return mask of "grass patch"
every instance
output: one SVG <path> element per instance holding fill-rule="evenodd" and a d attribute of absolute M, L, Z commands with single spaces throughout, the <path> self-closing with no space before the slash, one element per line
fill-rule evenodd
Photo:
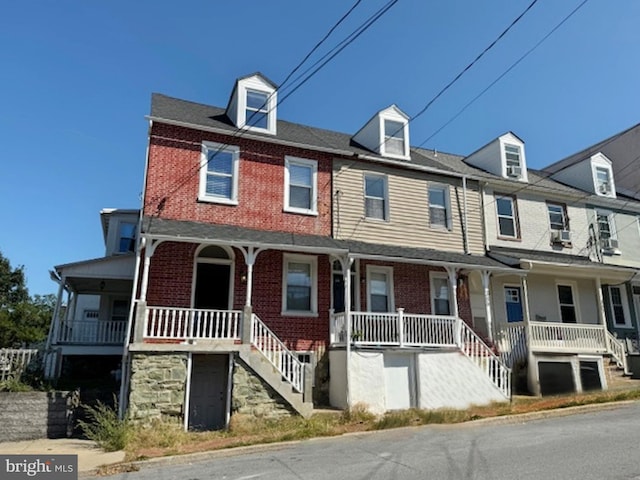
<path fill-rule="evenodd" d="M 238 414 L 232 416 L 228 430 L 205 432 L 185 432 L 180 423 L 165 421 L 154 421 L 147 425 L 130 425 L 127 430 L 125 449 L 129 460 L 220 449 L 243 446 L 339 435 L 350 432 L 358 432 L 434 424 L 454 424 L 473 420 L 591 404 L 640 399 L 640 389 L 619 391 L 599 392 L 548 397 L 515 397 L 511 403 L 499 403 L 462 410 L 449 409 L 429 410 L 412 409 L 401 411 L 388 412 L 381 416 L 374 415 L 363 405 L 356 405 L 351 410 L 318 413 L 307 419 L 297 416 L 270 419 Z"/>

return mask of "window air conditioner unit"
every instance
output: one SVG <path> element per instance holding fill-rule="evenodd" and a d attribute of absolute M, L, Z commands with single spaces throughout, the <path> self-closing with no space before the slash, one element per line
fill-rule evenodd
<path fill-rule="evenodd" d="M 608 194 L 609 192 L 609 186 L 608 182 L 604 182 L 599 185 L 599 192 L 603 194 Z"/>
<path fill-rule="evenodd" d="M 619 246 L 619 243 L 617 239 L 610 238 L 606 238 L 601 240 L 602 248 L 606 250 L 617 250 Z"/>
<path fill-rule="evenodd" d="M 568 230 L 553 230 L 551 236 L 553 244 L 554 243 L 570 243 L 571 241 L 571 232 Z"/>
<path fill-rule="evenodd" d="M 522 168 L 519 166 L 507 166 L 507 176 L 510 177 L 514 177 L 518 178 L 520 177 L 522 172 Z"/>

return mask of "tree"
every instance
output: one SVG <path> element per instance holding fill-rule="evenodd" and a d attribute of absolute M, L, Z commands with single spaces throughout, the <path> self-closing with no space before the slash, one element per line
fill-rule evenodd
<path fill-rule="evenodd" d="M 46 339 L 56 300 L 55 296 L 51 294 L 42 296 L 38 294 L 30 298 L 25 282 L 24 270 L 22 266 L 13 269 L 8 259 L 0 253 L 0 348 L 15 348 L 40 342 Z"/>

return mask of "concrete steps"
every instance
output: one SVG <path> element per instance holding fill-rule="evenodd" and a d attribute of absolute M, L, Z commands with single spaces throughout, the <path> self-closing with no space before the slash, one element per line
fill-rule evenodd
<path fill-rule="evenodd" d="M 640 380 L 631 378 L 630 376 L 626 376 L 622 370 L 611 357 L 604 357 L 604 364 L 605 374 L 607 385 L 609 390 L 619 390 L 640 387 Z"/>

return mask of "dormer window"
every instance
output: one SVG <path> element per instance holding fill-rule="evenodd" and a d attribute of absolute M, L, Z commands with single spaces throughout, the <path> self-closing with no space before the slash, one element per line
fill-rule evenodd
<path fill-rule="evenodd" d="M 390 155 L 401 156 L 405 156 L 405 143 L 404 124 L 400 122 L 391 120 L 384 120 L 384 153 Z"/>
<path fill-rule="evenodd" d="M 268 106 L 269 94 L 265 92 L 261 92 L 252 90 L 247 90 L 246 101 L 246 108 L 245 117 L 246 119 L 245 126 L 255 127 L 263 129 L 268 129 Z"/>
<path fill-rule="evenodd" d="M 267 134 L 276 134 L 277 86 L 259 73 L 255 73 L 237 80 L 226 110 L 227 115 L 236 127 Z"/>
<path fill-rule="evenodd" d="M 610 195 L 612 191 L 611 184 L 611 177 L 609 169 L 601 167 L 595 167 L 596 181 L 596 193 L 600 195 Z"/>
<path fill-rule="evenodd" d="M 506 171 L 506 176 L 512 178 L 519 178 L 522 176 L 522 172 L 521 151 L 519 146 L 510 144 L 504 144 L 505 163 Z"/>

